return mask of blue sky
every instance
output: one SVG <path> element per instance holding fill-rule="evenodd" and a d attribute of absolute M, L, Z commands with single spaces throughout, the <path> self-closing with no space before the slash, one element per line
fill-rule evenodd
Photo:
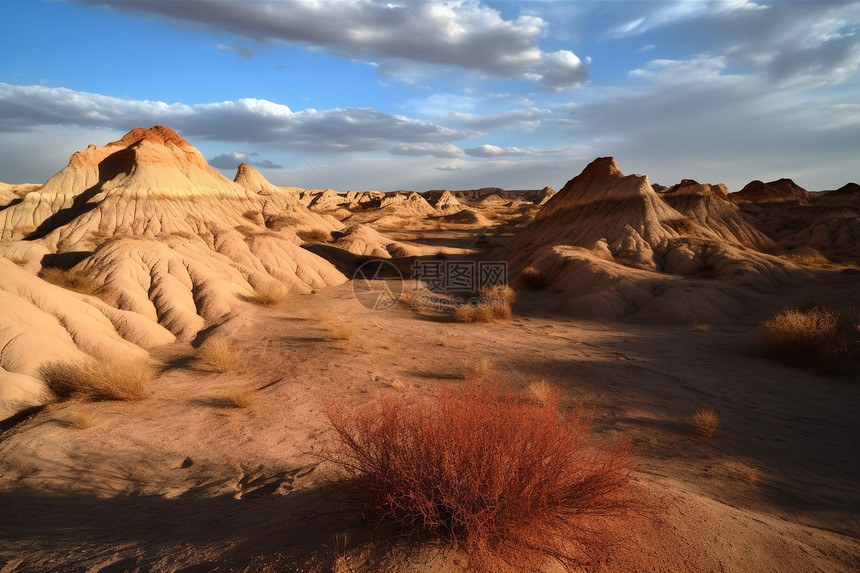
<path fill-rule="evenodd" d="M 832 189 L 860 178 L 860 2 L 733 0 L 462 2 L 347 0 L 326 1 L 132 0 L 6 0 L 0 32 L 0 182 L 41 182 L 63 167 L 75 150 L 117 139 L 135 126 L 171 125 L 230 179 L 241 160 L 256 166 L 275 184 L 338 189 L 461 189 L 488 186 L 519 188 L 560 187 L 596 156 L 614 155 L 625 173 L 643 173 L 666 186 L 686 177 L 739 189 L 750 180 L 789 177 L 810 190 Z"/>

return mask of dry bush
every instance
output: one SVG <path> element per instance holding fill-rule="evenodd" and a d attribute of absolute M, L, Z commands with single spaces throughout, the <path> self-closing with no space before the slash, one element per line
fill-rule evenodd
<path fill-rule="evenodd" d="M 477 380 L 482 378 L 494 369 L 495 369 L 497 365 L 496 361 L 488 357 L 484 357 L 479 361 L 467 367 L 464 376 L 465 379 L 470 380 Z"/>
<path fill-rule="evenodd" d="M 785 309 L 763 324 L 756 334 L 758 349 L 767 356 L 785 362 L 798 365 L 820 365 L 832 360 L 856 354 L 860 345 L 860 322 L 853 311 L 829 308 L 816 303 L 801 307 Z"/>
<path fill-rule="evenodd" d="M 536 403 L 546 406 L 558 406 L 562 390 L 553 385 L 545 380 L 540 380 L 535 382 L 530 383 L 526 389 L 526 397 Z"/>
<path fill-rule="evenodd" d="M 77 270 L 65 270 L 55 267 L 43 267 L 38 274 L 39 277 L 48 282 L 57 286 L 83 294 L 90 295 L 96 294 L 102 287 L 102 285 L 82 272 Z"/>
<path fill-rule="evenodd" d="M 510 304 L 516 301 L 516 292 L 509 285 L 503 284 L 505 285 L 495 285 L 481 289 L 480 294 L 481 298 L 488 300 L 498 299 Z"/>
<path fill-rule="evenodd" d="M 697 333 L 705 333 L 709 332 L 710 328 L 709 323 L 695 323 L 690 326 L 691 331 Z"/>
<path fill-rule="evenodd" d="M 310 243 L 314 242 L 319 243 L 323 243 L 330 242 L 332 239 L 331 233 L 323 229 L 311 229 L 313 230 L 299 231 L 297 233 L 298 237 L 304 241 Z"/>
<path fill-rule="evenodd" d="M 211 336 L 204 341 L 198 348 L 196 354 L 197 358 L 203 362 L 213 367 L 218 371 L 223 373 L 234 372 L 238 371 L 241 364 L 241 352 L 235 343 L 222 336 Z"/>
<path fill-rule="evenodd" d="M 460 304 L 455 307 L 453 313 L 454 319 L 459 322 L 491 322 L 497 319 L 510 319 L 512 315 L 510 304 L 516 299 L 516 292 L 508 285 L 497 285 L 491 287 L 487 287 L 481 290 L 480 297 L 476 302 L 469 304 Z"/>
<path fill-rule="evenodd" d="M 532 266 L 528 266 L 521 271 L 520 278 L 525 287 L 532 290 L 538 290 L 546 287 L 550 284 L 548 278 L 538 269 Z"/>
<path fill-rule="evenodd" d="M 118 400 L 123 401 L 140 401 L 148 395 L 148 385 L 152 377 L 152 371 L 147 360 L 130 360 L 117 362 L 97 361 L 89 361 L 81 363 L 50 363 L 43 366 L 40 371 L 40 375 L 45 381 L 49 389 L 59 401 L 75 399 L 90 401 Z"/>
<path fill-rule="evenodd" d="M 699 435 L 705 437 L 712 437 L 719 426 L 719 417 L 716 411 L 710 408 L 701 408 L 692 416 L 692 422 L 695 432 Z"/>
<path fill-rule="evenodd" d="M 221 403 L 227 407 L 243 409 L 252 406 L 255 400 L 255 396 L 252 390 L 244 389 L 234 389 L 225 393 L 222 398 Z"/>
<path fill-rule="evenodd" d="M 482 304 L 474 305 L 463 304 L 454 308 L 453 315 L 456 321 L 469 323 L 476 322 L 481 322 L 485 323 L 493 321 L 494 313 L 489 306 Z"/>
<path fill-rule="evenodd" d="M 590 442 L 589 420 L 577 409 L 569 416 L 552 409 L 520 400 L 517 396 L 495 389 L 468 388 L 461 396 L 442 392 L 436 400 L 389 397 L 357 409 L 329 403 L 325 410 L 336 432 L 336 448 L 331 459 L 340 466 L 348 479 L 340 483 L 363 503 L 366 514 L 409 535 L 438 537 L 468 555 L 470 568 L 480 571 L 539 571 L 548 557 L 570 569 L 605 552 L 608 546 L 600 533 L 608 518 L 625 512 L 633 504 L 626 463 L 629 441 L 613 449 Z"/>
<path fill-rule="evenodd" d="M 287 289 L 281 283 L 273 282 L 260 283 L 255 288 L 255 294 L 247 299 L 251 302 L 265 306 L 272 306 L 282 301 L 285 297 L 287 293 Z"/>
<path fill-rule="evenodd" d="M 265 226 L 265 221 L 263 216 L 260 211 L 248 210 L 242 214 L 242 217 L 260 226 Z"/>

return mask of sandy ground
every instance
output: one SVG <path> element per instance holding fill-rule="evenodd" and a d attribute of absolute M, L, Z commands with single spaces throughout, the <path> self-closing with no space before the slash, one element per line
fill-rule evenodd
<path fill-rule="evenodd" d="M 72 403 L 50 408 L 0 434 L 0 571 L 455 571 L 465 570 L 461 555 L 428 547 L 406 554 L 388 547 L 331 484 L 334 468 L 322 460 L 330 434 L 323 410 L 326 401 L 367 401 L 386 394 L 434 395 L 439 388 L 459 389 L 472 368 L 486 358 L 494 365 L 480 379 L 520 389 L 541 378 L 563 388 L 565 404 L 595 407 L 594 433 L 610 441 L 633 436 L 634 481 L 643 501 L 642 515 L 616 524 L 617 544 L 607 560 L 594 568 L 609 571 L 851 571 L 860 568 L 860 486 L 857 440 L 860 430 L 860 388 L 850 376 L 828 377 L 773 364 L 749 353 L 753 326 L 780 307 L 810 295 L 857 304 L 856 279 L 833 275 L 816 285 L 765 294 L 750 301 L 747 319 L 695 332 L 688 326 L 589 322 L 543 313 L 548 292 L 521 292 L 513 320 L 489 324 L 460 324 L 437 312 L 416 312 L 403 303 L 379 313 L 357 304 L 351 283 L 291 297 L 272 307 L 250 305 L 202 333 L 229 336 L 243 360 L 240 373 L 220 374 L 195 359 L 193 344 L 178 343 L 157 349 L 152 356 L 158 372 L 149 398 L 137 403 Z M 689 418 L 701 406 L 717 410 L 721 425 L 712 439 L 695 436 Z M 223 397 L 233 390 L 251 390 L 253 401 L 248 408 L 229 408 Z"/>

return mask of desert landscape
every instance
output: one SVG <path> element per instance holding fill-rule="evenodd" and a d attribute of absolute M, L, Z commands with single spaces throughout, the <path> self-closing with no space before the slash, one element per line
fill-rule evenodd
<path fill-rule="evenodd" d="M 582 164 L 559 191 L 487 188 L 463 191 L 340 192 L 275 186 L 249 164 L 238 164 L 233 182 L 218 173 L 191 144 L 169 127 L 135 128 L 117 141 L 80 150 L 48 182 L 0 186 L 0 418 L 0 562 L 2 571 L 575 571 L 852 571 L 860 567 L 858 464 L 860 321 L 860 187 L 853 182 L 833 191 L 807 191 L 788 179 L 750 183 L 738 191 L 686 179 L 668 187 L 652 184 L 646 175 L 625 175 L 611 156 Z M 420 489 L 421 465 L 407 482 L 380 481 L 379 464 L 419 443 L 401 437 L 421 427 L 452 473 L 433 473 L 429 490 Z M 457 495 L 409 505 L 463 477 L 480 495 L 460 507 Z M 529 457 L 542 440 L 557 448 Z"/>
<path fill-rule="evenodd" d="M 22 0 L 3 3 L 0 56 L 0 573 L 854 573 L 860 571 L 860 33 L 860 0 L 419 0 Z"/>

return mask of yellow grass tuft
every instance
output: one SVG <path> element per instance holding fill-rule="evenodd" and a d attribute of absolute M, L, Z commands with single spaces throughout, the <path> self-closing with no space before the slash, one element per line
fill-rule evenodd
<path fill-rule="evenodd" d="M 75 399 L 90 401 L 116 400 L 125 401 L 140 401 L 148 395 L 148 385 L 152 377 L 152 371 L 147 360 L 129 360 L 116 362 L 96 361 L 69 364 L 57 363 L 49 363 L 42 367 L 40 373 L 51 391 L 59 401 Z"/>
<path fill-rule="evenodd" d="M 281 283 L 275 282 L 267 282 L 259 284 L 255 288 L 255 294 L 248 298 L 251 302 L 265 306 L 272 306 L 282 301 L 285 297 L 287 293 L 287 289 Z"/>
<path fill-rule="evenodd" d="M 503 284 L 505 285 L 496 285 L 483 288 L 480 292 L 481 297 L 488 300 L 493 300 L 497 299 L 509 304 L 515 302 L 516 298 L 516 292 L 509 285 Z"/>
<path fill-rule="evenodd" d="M 532 401 L 545 406 L 557 405 L 563 391 L 545 380 L 540 380 L 535 382 L 530 383 L 526 389 L 526 397 Z"/>
<path fill-rule="evenodd" d="M 709 324 L 705 323 L 695 323 L 690 326 L 691 331 L 695 333 L 705 333 L 709 332 L 710 328 Z"/>
<path fill-rule="evenodd" d="M 255 394 L 251 389 L 232 389 L 224 394 L 222 402 L 224 406 L 234 408 L 243 409 L 248 408 L 254 404 L 255 400 Z"/>
<path fill-rule="evenodd" d="M 216 335 L 206 339 L 198 348 L 196 354 L 197 358 L 222 373 L 235 372 L 239 370 L 241 363 L 241 351 L 234 343 L 225 337 Z"/>
<path fill-rule="evenodd" d="M 484 357 L 480 361 L 468 366 L 463 377 L 467 380 L 477 380 L 481 379 L 495 369 L 497 365 L 496 361 L 488 357 Z"/>
<path fill-rule="evenodd" d="M 297 232 L 298 237 L 307 243 L 324 243 L 332 241 L 332 236 L 330 232 L 323 229 L 313 229 L 306 231 L 301 231 Z"/>
<path fill-rule="evenodd" d="M 805 307 L 791 308 L 783 310 L 762 325 L 757 334 L 758 347 L 765 354 L 780 361 L 802 365 L 823 364 L 831 360 L 856 353 L 860 344 L 860 321 L 852 311 L 842 311 L 817 304 L 813 304 Z"/>
<path fill-rule="evenodd" d="M 538 290 L 546 287 L 549 285 L 549 281 L 545 275 L 540 270 L 533 266 L 528 266 L 521 271 L 520 276 L 523 285 L 530 290 Z"/>
<path fill-rule="evenodd" d="M 692 416 L 692 422 L 695 432 L 699 435 L 705 437 L 712 437 L 719 426 L 719 417 L 716 411 L 710 408 L 701 408 Z"/>

